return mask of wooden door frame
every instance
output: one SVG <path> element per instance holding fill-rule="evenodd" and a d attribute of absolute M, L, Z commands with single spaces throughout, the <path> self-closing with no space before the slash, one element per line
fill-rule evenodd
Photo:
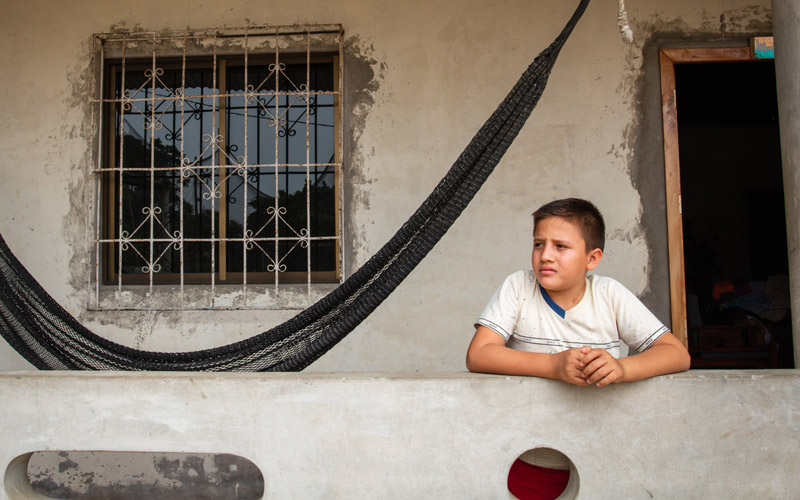
<path fill-rule="evenodd" d="M 661 49 L 659 53 L 665 170 L 667 225 L 669 254 L 669 271 L 672 332 L 682 342 L 687 345 L 688 322 L 687 321 L 683 231 L 682 216 L 677 111 L 675 77 L 675 64 L 748 61 L 755 60 L 750 46 L 729 48 L 689 48 Z"/>

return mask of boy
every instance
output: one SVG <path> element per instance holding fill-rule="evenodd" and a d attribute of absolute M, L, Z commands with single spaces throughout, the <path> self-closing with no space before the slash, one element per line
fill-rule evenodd
<path fill-rule="evenodd" d="M 520 271 L 509 276 L 495 293 L 476 323 L 476 331 L 467 352 L 467 366 L 470 371 L 551 378 L 582 386 L 594 384 L 601 387 L 614 383 L 635 381 L 658 375 L 688 370 L 691 360 L 686 349 L 652 313 L 625 287 L 613 279 L 586 274 L 597 267 L 603 256 L 605 226 L 602 216 L 596 207 L 588 201 L 571 198 L 551 202 L 534 211 L 533 271 Z M 569 467 L 567 458 L 560 464 L 551 457 L 538 463 L 535 454 L 526 454 L 511 469 L 508 486 L 518 498 L 556 498 L 552 496 L 526 496 L 524 490 L 543 481 L 552 482 L 553 473 Z M 641 354 L 620 359 L 620 340 Z M 567 470 L 560 480 L 566 486 Z"/>

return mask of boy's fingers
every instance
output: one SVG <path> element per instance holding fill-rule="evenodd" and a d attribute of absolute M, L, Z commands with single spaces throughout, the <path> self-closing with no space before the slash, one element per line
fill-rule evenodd
<path fill-rule="evenodd" d="M 601 378 L 597 383 L 598 387 L 606 386 L 616 382 L 620 379 L 622 373 L 612 367 L 611 368 L 608 374 Z"/>
<path fill-rule="evenodd" d="M 611 382 L 611 380 L 607 380 L 609 376 L 613 374 L 613 370 L 611 370 L 607 367 L 602 367 L 593 372 L 588 378 L 587 376 L 587 381 L 589 384 L 593 384 L 597 383 L 599 387 Z"/>
<path fill-rule="evenodd" d="M 596 384 L 600 388 L 614 383 L 621 374 L 617 370 L 617 363 L 612 362 L 616 360 L 608 352 L 603 349 L 592 349 L 588 347 L 584 347 L 580 349 L 581 356 L 578 361 L 578 365 L 580 370 L 580 376 L 586 385 Z"/>
<path fill-rule="evenodd" d="M 606 357 L 597 357 L 583 369 L 583 372 L 589 382 L 593 383 L 613 372 L 614 367 Z"/>
<path fill-rule="evenodd" d="M 609 362 L 603 358 L 602 353 L 599 353 L 595 350 L 587 355 L 583 360 L 582 366 L 584 373 L 592 373 L 599 368 Z"/>
<path fill-rule="evenodd" d="M 566 382 L 578 385 L 586 385 L 588 384 L 583 376 L 582 369 L 579 359 L 581 355 L 578 349 L 569 349 L 571 350 L 563 351 L 557 355 L 560 357 L 559 364 L 560 378 Z"/>
<path fill-rule="evenodd" d="M 601 365 L 599 364 L 592 374 L 587 377 L 587 382 L 590 384 L 595 384 L 599 387 L 607 386 L 617 381 L 622 376 L 622 372 L 618 368 L 616 364 L 608 362 L 606 362 Z"/>
<path fill-rule="evenodd" d="M 577 376 L 574 378 L 573 383 L 576 385 L 580 385 L 584 386 L 586 385 L 590 385 L 590 383 L 583 374 L 579 372 Z"/>
<path fill-rule="evenodd" d="M 604 377 L 604 378 L 600 380 L 596 383 L 597 387 L 603 387 L 611 384 L 614 381 L 609 377 Z"/>
<path fill-rule="evenodd" d="M 573 370 L 569 369 L 565 374 L 565 381 L 572 384 L 579 385 L 588 385 L 589 383 L 585 378 L 582 372 L 578 369 Z"/>
<path fill-rule="evenodd" d="M 602 356 L 606 351 L 602 349 L 593 349 L 584 355 L 581 361 L 581 366 L 587 366 L 596 361 L 597 359 L 601 359 Z"/>

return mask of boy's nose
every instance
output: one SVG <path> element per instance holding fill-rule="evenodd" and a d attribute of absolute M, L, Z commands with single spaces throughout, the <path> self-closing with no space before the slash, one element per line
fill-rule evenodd
<path fill-rule="evenodd" d="M 542 261 L 552 261 L 553 250 L 551 245 L 547 244 L 545 244 L 542 250 L 541 257 Z"/>

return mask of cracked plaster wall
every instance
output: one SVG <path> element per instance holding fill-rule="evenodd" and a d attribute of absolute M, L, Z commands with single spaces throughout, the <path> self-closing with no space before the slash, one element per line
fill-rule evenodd
<path fill-rule="evenodd" d="M 87 312 L 92 200 L 88 178 L 94 134 L 89 102 L 91 87 L 91 34 L 119 29 L 162 30 L 255 24 L 342 23 L 345 30 L 345 255 L 348 272 L 362 264 L 389 238 L 423 200 L 537 52 L 551 41 L 573 10 L 573 2 L 509 0 L 502 8 L 480 0 L 296 2 L 270 3 L 235 0 L 221 4 L 192 0 L 176 4 L 143 0 L 135 5 L 83 0 L 72 2 L 68 10 L 54 9 L 44 0 L 4 5 L 0 23 L 0 87 L 2 178 L 0 185 L 0 232 L 28 269 L 62 305 L 95 332 L 117 342 L 153 350 L 194 350 L 240 340 L 288 319 L 295 311 Z M 314 370 L 460 370 L 474 320 L 497 285 L 509 272 L 529 266 L 531 213 L 538 205 L 560 196 L 580 196 L 594 200 L 607 217 L 608 249 L 598 272 L 616 277 L 639 295 L 666 322 L 670 321 L 657 53 L 661 46 L 735 45 L 772 29 L 768 0 L 642 1 L 627 6 L 636 41 L 631 46 L 621 41 L 616 22 L 616 1 L 594 0 L 562 53 L 540 104 L 501 164 L 455 226 L 399 289 L 352 334 L 309 369 Z M 29 365 L 2 343 L 0 365 L 6 369 L 29 369 Z"/>

